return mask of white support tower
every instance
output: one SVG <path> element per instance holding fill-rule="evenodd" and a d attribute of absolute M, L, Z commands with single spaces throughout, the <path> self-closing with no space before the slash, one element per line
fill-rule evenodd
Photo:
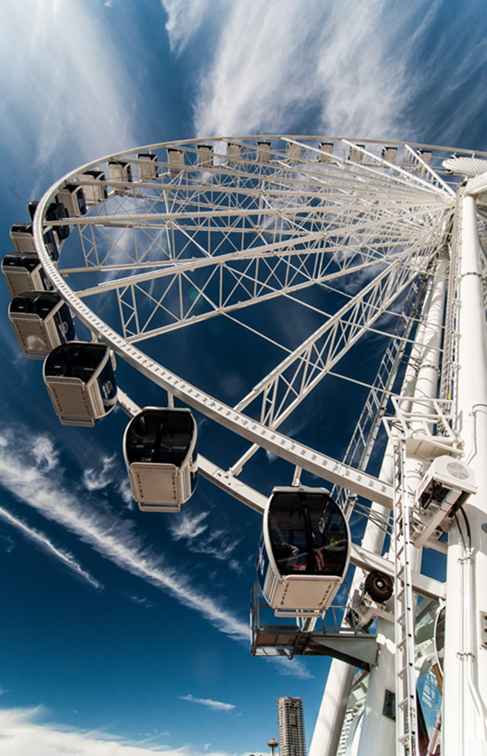
<path fill-rule="evenodd" d="M 407 487 L 406 472 L 406 440 L 399 436 L 393 440 L 394 448 L 395 470 L 392 553 L 395 567 L 394 586 L 395 670 L 395 718 L 396 722 L 395 745 L 396 756 L 416 756 L 418 749 L 418 718 L 416 700 L 416 683 L 414 621 L 415 607 L 413 594 L 412 577 L 414 558 L 414 548 L 411 525 L 413 502 L 412 497 Z"/>

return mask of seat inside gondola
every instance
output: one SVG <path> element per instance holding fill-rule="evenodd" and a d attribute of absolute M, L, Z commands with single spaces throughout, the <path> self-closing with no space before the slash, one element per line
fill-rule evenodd
<path fill-rule="evenodd" d="M 271 547 L 277 568 L 281 576 L 298 574 L 305 575 L 343 576 L 346 567 L 349 547 L 348 532 L 341 509 L 327 493 L 320 492 L 288 491 L 275 491 L 269 506 L 268 523 Z"/>
<path fill-rule="evenodd" d="M 163 464 L 170 464 L 180 467 L 184 462 L 192 444 L 195 431 L 195 423 L 190 410 L 178 409 L 146 408 L 131 421 L 128 428 L 125 443 L 126 456 L 129 464 L 136 462 L 149 462 Z"/>

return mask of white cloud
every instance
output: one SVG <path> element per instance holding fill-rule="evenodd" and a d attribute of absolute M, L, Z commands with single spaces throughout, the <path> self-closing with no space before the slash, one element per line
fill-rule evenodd
<path fill-rule="evenodd" d="M 107 152 L 122 149 L 136 142 L 133 132 L 136 91 L 125 64 L 131 57 L 125 45 L 119 49 L 102 24 L 106 14 L 95 11 L 92 3 L 76 0 L 66 3 L 57 1 L 49 5 L 35 0 L 2 0 L 2 13 L 4 38 L 0 53 L 0 66 L 10 74 L 4 79 L 3 103 L 0 107 L 4 141 L 22 154 L 33 148 L 37 154 L 39 168 L 66 158 L 67 150 L 75 148 L 76 160 L 93 159 Z M 21 40 L 22 55 L 16 54 Z"/>
<path fill-rule="evenodd" d="M 101 490 L 107 487 L 113 481 L 114 466 L 116 455 L 110 456 L 103 456 L 101 462 L 101 466 L 97 468 L 87 468 L 83 474 L 83 484 L 87 490 L 92 491 Z"/>
<path fill-rule="evenodd" d="M 175 540 L 188 539 L 192 539 L 196 538 L 206 531 L 208 527 L 208 524 L 203 524 L 210 512 L 206 511 L 198 514 L 184 513 L 178 516 L 177 520 L 169 527 L 172 535 Z"/>
<path fill-rule="evenodd" d="M 28 526 L 21 520 L 15 517 L 3 507 L 0 507 L 0 518 L 19 531 L 26 537 L 33 542 L 48 554 L 61 562 L 78 576 L 87 582 L 95 588 L 99 589 L 103 587 L 90 573 L 81 567 L 81 566 L 70 553 L 55 546 L 47 536 L 39 531 Z"/>
<path fill-rule="evenodd" d="M 205 706 L 212 709 L 223 711 L 232 711 L 237 707 L 233 704 L 227 703 L 212 699 L 208 698 L 201 698 L 195 697 L 190 694 L 185 694 L 187 695 L 179 696 L 180 700 L 186 701 L 197 704 Z"/>
<path fill-rule="evenodd" d="M 144 548 L 125 520 L 110 517 L 86 506 L 86 501 L 80 506 L 76 496 L 64 487 L 59 479 L 51 472 L 47 474 L 36 467 L 32 452 L 32 439 L 22 436 L 18 429 L 11 435 L 7 428 L 2 436 L 8 443 L 0 448 L 0 483 L 18 498 L 44 515 L 69 529 L 103 556 L 124 570 L 167 592 L 180 603 L 192 609 L 226 635 L 238 641 L 248 642 L 249 634 L 248 625 L 218 603 L 209 595 L 195 589 L 190 579 L 182 573 L 162 564 L 161 557 L 152 554 Z M 287 662 L 288 673 L 298 677 L 310 677 L 308 670 L 298 661 Z"/>
<path fill-rule="evenodd" d="M 234 135 L 267 131 L 293 131 L 310 111 L 317 127 L 329 131 L 371 136 L 390 135 L 407 131 L 405 112 L 414 87 L 408 77 L 408 67 L 414 54 L 413 49 L 430 23 L 434 9 L 423 16 L 428 18 L 418 25 L 415 18 L 416 8 L 409 6 L 391 9 L 386 0 L 371 0 L 367 4 L 356 0 L 307 0 L 306 5 L 290 0 L 269 0 L 265 4 L 236 0 L 226 3 L 197 0 L 189 4 L 183 0 L 160 0 L 168 15 L 166 27 L 172 49 L 180 53 L 206 20 L 217 20 L 218 28 L 214 49 L 206 67 L 201 68 L 199 93 L 195 106 L 195 132 L 201 136 L 215 134 Z"/>
<path fill-rule="evenodd" d="M 59 461 L 59 456 L 50 438 L 46 436 L 37 436 L 32 447 L 32 452 L 35 460 L 38 467 L 48 472 L 56 467 Z"/>
<path fill-rule="evenodd" d="M 167 15 L 167 19 L 165 27 L 169 37 L 171 49 L 177 53 L 179 53 L 184 49 L 192 35 L 197 31 L 201 24 L 208 7 L 208 0 L 178 0 L 161 0 L 161 3 Z"/>
<path fill-rule="evenodd" d="M 127 504 L 129 509 L 134 508 L 134 501 L 132 496 L 130 484 L 128 478 L 123 478 L 118 487 L 118 491 L 123 501 Z"/>
<path fill-rule="evenodd" d="M 171 534 L 175 541 L 184 540 L 186 548 L 193 553 L 211 557 L 221 561 L 230 560 L 229 565 L 235 572 L 240 572 L 238 561 L 230 558 L 240 541 L 231 537 L 224 529 L 213 529 L 206 521 L 210 512 L 205 511 L 198 514 L 184 513 L 178 516 L 177 520 L 170 526 Z"/>
<path fill-rule="evenodd" d="M 208 753 L 202 748 L 198 751 L 185 746 L 174 748 L 166 746 L 153 746 L 128 742 L 111 734 L 86 732 L 40 721 L 45 718 L 45 711 L 40 707 L 28 709 L 8 709 L 0 710 L 0 756 L 52 756 L 57 753 L 66 756 L 197 756 Z M 232 755 L 216 752 L 210 752 L 209 756 L 230 756 Z"/>

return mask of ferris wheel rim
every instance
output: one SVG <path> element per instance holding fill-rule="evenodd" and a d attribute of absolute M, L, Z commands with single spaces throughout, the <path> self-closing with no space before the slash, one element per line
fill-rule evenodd
<path fill-rule="evenodd" d="M 43 268 L 56 290 L 79 318 L 96 338 L 105 343 L 129 364 L 154 383 L 216 422 L 254 444 L 275 453 L 287 461 L 333 482 L 343 474 L 350 475 L 354 470 L 319 451 L 312 449 L 247 415 L 240 410 L 232 408 L 207 392 L 203 391 L 147 356 L 94 313 L 68 284 L 49 255 L 43 237 L 43 228 L 45 211 L 50 201 L 64 184 L 81 173 L 91 169 L 110 159 L 118 159 L 143 150 L 160 149 L 211 142 L 227 142 L 231 139 L 245 142 L 268 138 L 276 140 L 288 139 L 294 136 L 259 134 L 240 137 L 200 137 L 183 140 L 174 140 L 134 147 L 98 158 L 75 168 L 52 184 L 42 197 L 37 208 L 33 222 L 34 241 Z M 362 489 L 366 497 L 389 505 L 392 497 L 390 487 L 373 476 L 360 472 L 361 483 L 357 480 L 357 490 Z M 404 140 L 374 140 L 369 138 L 360 140 L 366 143 L 404 145 Z M 317 142 L 322 139 L 343 139 L 335 136 L 317 135 L 306 136 L 295 135 L 301 139 Z M 449 148 L 408 142 L 415 147 L 429 146 L 436 150 L 442 151 Z M 472 153 L 467 149 L 452 148 L 459 152 Z"/>

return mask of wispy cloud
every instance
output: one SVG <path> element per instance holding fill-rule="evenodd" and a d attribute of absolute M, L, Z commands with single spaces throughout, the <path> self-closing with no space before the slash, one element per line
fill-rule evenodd
<path fill-rule="evenodd" d="M 58 465 L 59 455 L 55 448 L 53 443 L 49 437 L 45 436 L 39 436 L 35 438 L 32 448 L 32 452 L 37 465 L 41 469 L 48 472 Z"/>
<path fill-rule="evenodd" d="M 88 508 L 85 501 L 81 507 L 75 494 L 66 488 L 59 477 L 51 471 L 47 474 L 36 466 L 31 447 L 36 442 L 29 436 L 23 436 L 18 428 L 14 434 L 5 429 L 0 441 L 0 483 L 15 496 L 47 517 L 66 527 L 95 549 L 99 554 L 108 559 L 124 570 L 167 592 L 180 603 L 193 610 L 227 636 L 238 641 L 248 642 L 249 634 L 248 625 L 222 606 L 211 596 L 194 588 L 191 580 L 182 573 L 162 564 L 162 557 L 154 555 L 144 547 L 127 522 Z M 286 673 L 303 678 L 310 676 L 306 668 L 300 661 L 286 661 Z"/>
<path fill-rule="evenodd" d="M 187 701 L 192 703 L 201 705 L 211 709 L 217 710 L 224 711 L 228 712 L 236 709 L 236 706 L 233 704 L 223 702 L 209 698 L 201 698 L 195 697 L 191 694 L 185 694 L 187 695 L 179 696 L 180 700 Z"/>
<path fill-rule="evenodd" d="M 187 0 L 161 0 L 162 6 L 166 12 L 167 16 L 165 27 L 169 37 L 171 49 L 176 53 L 180 53 L 184 48 L 193 34 L 199 29 L 208 8 L 208 0 L 192 0 L 188 4 Z M 215 5 L 219 5 L 218 0 L 213 0 Z"/>
<path fill-rule="evenodd" d="M 35 150 L 36 156 L 29 154 L 28 160 L 37 160 L 38 168 L 65 160 L 73 149 L 80 162 L 136 143 L 132 105 L 136 101 L 137 93 L 127 69 L 127 50 L 124 45 L 123 56 L 101 23 L 106 19 L 101 2 L 98 9 L 91 3 L 76 1 L 68 3 L 56 2 L 48 6 L 35 0 L 2 0 L 2 15 L 5 34 L 0 53 L 0 62 L 4 69 L 8 66 L 9 76 L 5 79 L 0 114 L 4 140 L 8 141 L 12 150 L 16 147 Z M 22 55 L 15 54 L 22 39 Z"/>
<path fill-rule="evenodd" d="M 86 469 L 83 474 L 83 483 L 86 489 L 90 491 L 102 490 L 112 483 L 115 466 L 116 455 L 104 456 L 102 457 L 100 466 Z"/>
<path fill-rule="evenodd" d="M 65 566 L 96 589 L 100 589 L 103 587 L 100 582 L 93 577 L 90 573 L 83 568 L 70 553 L 55 546 L 49 538 L 41 532 L 28 526 L 21 520 L 14 516 L 4 508 L 0 506 L 0 518 L 19 531 L 27 538 L 51 556 L 58 560 Z"/>
<path fill-rule="evenodd" d="M 390 134 L 404 127 L 404 110 L 410 93 L 406 73 L 409 54 L 406 46 L 397 44 L 402 34 L 406 36 L 413 12 L 406 8 L 394 16 L 395 24 L 387 23 L 388 12 L 386 0 L 374 0 L 366 4 L 353 0 L 337 0 L 324 4 L 319 0 L 308 0 L 305 11 L 301 4 L 286 0 L 271 0 L 264 5 L 235 0 L 221 9 L 206 3 L 205 13 L 222 15 L 218 41 L 207 71 L 202 74 L 200 92 L 195 108 L 195 131 L 201 135 L 214 133 L 233 134 L 266 131 L 292 130 L 300 125 L 304 118 L 313 118 L 314 127 L 357 134 Z M 182 39 L 187 43 L 191 35 L 191 20 L 173 12 L 168 30 L 174 45 Z M 195 27 L 201 26 L 204 14 L 201 1 Z"/>
<path fill-rule="evenodd" d="M 188 540 L 196 538 L 208 530 L 208 525 L 204 522 L 207 518 L 209 514 L 208 510 L 197 514 L 184 513 L 178 516 L 177 521 L 170 525 L 170 530 L 173 538 L 177 541 L 183 539 L 188 539 Z"/>
<path fill-rule="evenodd" d="M 128 478 L 124 477 L 121 481 L 118 486 L 118 491 L 122 499 L 129 509 L 133 509 L 135 507 L 130 485 Z"/>
<path fill-rule="evenodd" d="M 172 50 L 178 54 L 191 49 L 191 42 L 206 24 L 213 32 L 206 66 L 200 65 L 200 85 L 194 108 L 194 130 L 201 136 L 215 134 L 233 135 L 266 131 L 288 132 L 305 127 L 308 132 L 348 133 L 353 136 L 419 136 L 429 131 L 458 138 L 472 113 L 479 113 L 479 94 L 482 78 L 478 73 L 487 60 L 487 51 L 482 24 L 474 22 L 475 10 L 464 8 L 453 35 L 440 14 L 441 0 L 416 4 L 392 4 L 384 0 L 374 0 L 364 3 L 359 0 L 307 0 L 305 6 L 292 0 L 269 0 L 265 4 L 234 0 L 225 3 L 214 0 L 160 0 L 167 15 L 166 27 Z M 455 119 L 445 118 L 446 99 L 461 88 L 469 105 Z M 435 110 L 425 105 L 425 99 L 435 91 Z"/>
<path fill-rule="evenodd" d="M 221 752 L 208 752 L 203 747 L 198 750 L 186 746 L 176 747 L 138 744 L 129 742 L 112 734 L 103 732 L 86 732 L 72 728 L 46 722 L 46 711 L 41 707 L 26 709 L 0 709 L 0 730 L 2 734 L 0 741 L 0 756 L 24 756 L 32 754 L 36 756 L 50 756 L 61 753 L 65 756 L 203 756 L 231 756 Z"/>
<path fill-rule="evenodd" d="M 171 536 L 177 541 L 184 540 L 186 548 L 193 553 L 211 557 L 221 561 L 228 561 L 228 566 L 236 572 L 240 572 L 240 566 L 237 560 L 231 558 L 240 541 L 234 538 L 223 529 L 213 529 L 208 522 L 209 510 L 197 514 L 185 513 L 178 515 L 177 519 L 170 527 Z"/>

